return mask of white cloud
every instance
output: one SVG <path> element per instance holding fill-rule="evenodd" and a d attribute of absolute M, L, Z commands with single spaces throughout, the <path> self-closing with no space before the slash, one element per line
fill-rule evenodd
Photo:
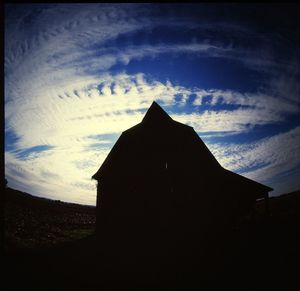
<path fill-rule="evenodd" d="M 86 150 L 78 146 L 77 147 L 61 148 L 34 154 L 26 158 L 21 160 L 11 153 L 6 153 L 5 158 L 6 169 L 5 173 L 11 187 L 16 185 L 20 190 L 29 189 L 28 192 L 39 196 L 44 196 L 65 201 L 74 202 L 85 204 L 95 205 L 96 199 L 96 192 L 95 181 L 91 181 L 91 175 L 97 171 L 99 164 L 103 162 L 109 151 L 109 148 Z"/>
<path fill-rule="evenodd" d="M 171 116 L 175 119 L 180 122 L 189 124 L 191 126 L 198 132 L 210 132 L 214 131 L 219 132 L 234 132 L 238 133 L 250 131 L 255 125 L 271 124 L 283 120 L 283 119 L 279 114 L 273 113 L 268 111 L 268 109 L 263 110 L 255 109 L 238 109 L 231 111 L 226 110 L 216 111 L 209 111 L 207 110 L 202 113 L 182 114 L 175 114 Z"/>
<path fill-rule="evenodd" d="M 251 179 L 264 183 L 274 183 L 274 178 L 287 172 L 295 169 L 300 166 L 300 127 L 297 127 L 289 131 L 282 133 L 254 142 L 240 145 L 236 144 L 208 144 L 208 146 L 223 167 L 236 172 L 242 171 L 242 174 Z"/>
<path fill-rule="evenodd" d="M 178 27 L 193 27 L 187 21 L 161 20 L 149 17 L 148 11 L 149 5 L 88 5 L 70 5 L 38 6 L 30 13 L 25 8 L 11 13 L 16 17 L 6 19 L 5 48 L 5 118 L 6 130 L 13 132 L 19 138 L 14 145 L 17 150 L 23 150 L 42 145 L 48 145 L 53 147 L 47 151 L 33 152 L 20 160 L 16 151 L 5 153 L 6 174 L 11 183 L 36 195 L 46 195 L 53 198 L 91 204 L 95 203 L 95 182 L 89 179 L 101 164 L 119 134 L 142 120 L 144 111 L 148 108 L 153 100 L 159 100 L 174 119 L 192 126 L 198 131 L 237 133 L 249 131 L 256 124 L 268 124 L 283 121 L 286 114 L 294 114 L 299 112 L 299 105 L 295 98 L 280 98 L 276 95 L 261 93 L 241 93 L 231 90 L 224 90 L 182 87 L 169 81 L 163 83 L 141 73 L 132 75 L 121 73 L 113 75 L 108 72 L 113 65 L 120 63 L 126 65 L 132 60 L 166 54 L 170 55 L 189 54 L 204 56 L 239 58 L 240 54 L 232 46 L 216 45 L 207 41 L 199 42 L 195 40 L 186 44 L 127 45 L 122 49 L 108 45 L 122 35 L 129 36 L 134 33 L 143 30 L 150 30 L 160 25 Z M 214 147 L 221 162 L 230 168 L 236 170 L 243 166 L 256 165 L 263 158 L 276 168 L 265 168 L 275 175 L 280 168 L 287 169 L 279 163 L 282 156 L 277 156 L 275 161 L 262 150 L 276 143 L 275 139 L 252 145 L 253 149 L 246 148 L 229 151 L 231 156 Z M 193 94 L 197 95 L 194 101 L 194 113 L 186 114 L 171 113 L 176 106 L 185 106 Z M 211 110 L 202 111 L 205 96 L 210 96 Z M 237 105 L 233 110 L 218 109 L 214 111 L 218 105 Z M 92 135 L 115 134 L 113 138 L 103 137 L 94 141 Z M 239 151 L 245 153 L 245 157 L 239 155 Z M 293 148 L 292 142 L 288 145 Z"/>
<path fill-rule="evenodd" d="M 12 112 L 7 119 L 10 127 L 20 138 L 16 143 L 17 149 L 26 149 L 39 145 L 48 145 L 54 147 L 44 152 L 33 153 L 21 160 L 17 158 L 17 154 L 10 153 L 6 154 L 6 175 L 10 178 L 16 177 L 16 172 L 12 171 L 16 165 L 25 171 L 25 177 L 20 175 L 16 178 L 20 184 L 28 185 L 38 193 L 45 193 L 51 197 L 79 202 L 93 204 L 96 193 L 93 182 L 89 179 L 97 170 L 108 153 L 110 148 L 117 139 L 106 139 L 92 140 L 90 136 L 116 133 L 116 137 L 124 130 L 140 122 L 146 109 L 150 106 L 152 100 L 158 100 L 168 108 L 176 104 L 176 96 L 180 94 L 188 96 L 199 90 L 198 88 L 191 89 L 173 85 L 170 81 L 165 84 L 154 80 L 148 82 L 143 74 L 129 76 L 123 73 L 115 76 L 103 75 L 95 83 L 90 82 L 78 84 L 74 87 L 67 85 L 61 89 L 56 88 L 41 95 L 33 94 L 34 98 L 18 99 L 19 106 L 12 108 L 10 103 L 6 105 L 7 112 Z M 265 106 L 255 108 L 242 108 L 231 111 L 205 111 L 201 113 L 183 114 L 170 114 L 174 119 L 191 125 L 198 131 L 223 131 L 240 133 L 249 130 L 249 125 L 273 123 L 281 119 L 280 112 L 271 111 Z M 231 170 L 238 170 L 242 167 L 254 165 L 259 161 L 269 162 L 273 165 L 277 165 L 279 157 L 275 162 L 264 154 L 263 148 L 270 149 L 270 143 L 274 142 L 275 138 L 268 142 L 257 145 L 250 145 L 253 149 L 234 146 L 226 153 L 217 152 L 217 159 Z M 259 179 L 268 176 L 259 174 Z M 97 142 L 96 148 L 89 147 Z M 282 165 L 276 169 L 284 169 Z M 272 170 L 272 174 L 276 174 L 276 170 Z M 216 149 L 212 148 L 215 154 Z"/>

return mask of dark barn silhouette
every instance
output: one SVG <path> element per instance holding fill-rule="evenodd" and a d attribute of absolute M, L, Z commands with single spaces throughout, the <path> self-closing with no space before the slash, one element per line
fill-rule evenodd
<path fill-rule="evenodd" d="M 104 249 L 111 252 L 115 255 L 128 255 L 131 259 L 135 256 L 164 256 L 168 254 L 180 256 L 184 256 L 198 248 L 200 243 L 209 242 L 208 238 L 232 228 L 244 217 L 251 214 L 256 200 L 262 198 L 267 199 L 271 188 L 224 169 L 218 162 L 192 127 L 173 120 L 157 103 L 153 102 L 143 119 L 140 123 L 123 132 L 98 171 L 92 177 L 98 181 L 97 196 L 97 235 L 102 242 L 106 242 Z"/>

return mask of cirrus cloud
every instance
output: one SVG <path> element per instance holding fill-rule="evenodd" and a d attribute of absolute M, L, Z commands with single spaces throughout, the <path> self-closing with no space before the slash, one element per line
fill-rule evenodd
<path fill-rule="evenodd" d="M 95 204 L 95 183 L 90 178 L 101 164 L 121 132 L 141 121 L 145 112 L 153 100 L 157 100 L 175 120 L 191 125 L 201 135 L 220 137 L 226 140 L 226 136 L 249 134 L 258 126 L 283 124 L 289 118 L 300 113 L 299 101 L 295 94 L 283 96 L 285 91 L 294 92 L 297 85 L 295 73 L 288 83 L 282 81 L 270 89 L 264 84 L 252 91 L 227 88 L 215 88 L 198 85 L 189 85 L 169 77 L 165 80 L 152 75 L 141 64 L 136 73 L 127 71 L 134 63 L 146 61 L 155 63 L 160 71 L 160 62 L 169 59 L 173 63 L 180 58 L 189 59 L 211 59 L 237 62 L 251 71 L 272 72 L 270 84 L 274 84 L 274 76 L 281 70 L 293 71 L 293 67 L 285 60 L 276 63 L 271 55 L 264 54 L 262 58 L 257 51 L 218 39 L 220 33 L 244 39 L 248 36 L 259 38 L 258 34 L 238 25 L 226 23 L 199 23 L 174 15 L 163 18 L 153 9 L 153 5 L 124 4 L 120 5 L 100 4 L 48 5 L 7 5 L 5 28 L 5 120 L 6 142 L 8 149 L 5 153 L 6 175 L 11 186 L 37 195 L 81 203 Z M 233 143 L 209 144 L 210 148 L 224 167 L 244 174 L 251 178 L 266 182 L 283 172 L 291 170 L 300 165 L 299 157 L 291 154 L 300 152 L 297 146 L 299 132 L 298 128 L 275 134 L 241 146 L 238 139 Z M 185 32 L 198 35 L 188 40 L 184 39 L 152 40 L 150 35 L 156 35 L 157 31 Z M 278 147 L 284 148 L 283 140 L 288 140 L 286 150 L 277 152 Z M 286 75 L 282 73 L 281 80 L 286 80 Z M 211 39 L 198 37 L 212 35 Z M 142 42 L 139 34 L 146 36 Z"/>

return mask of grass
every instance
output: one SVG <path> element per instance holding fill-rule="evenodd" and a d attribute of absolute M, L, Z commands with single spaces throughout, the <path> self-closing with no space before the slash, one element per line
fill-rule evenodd
<path fill-rule="evenodd" d="M 6 191 L 5 199 L 4 220 L 5 230 L 4 234 L 6 251 L 12 251 L 15 249 L 23 248 L 38 249 L 51 247 L 66 242 L 83 238 L 94 233 L 95 229 L 95 207 L 67 203 L 34 197 L 28 194 L 8 188 Z"/>
<path fill-rule="evenodd" d="M 131 251 L 125 248 L 123 238 L 110 245 L 103 243 L 103 239 L 92 235 L 95 230 L 95 207 L 90 207 L 38 198 L 8 188 L 6 192 L 5 217 L 6 254 L 4 264 L 4 277 L 11 290 L 108 290 L 124 290 L 125 285 L 130 290 L 134 289 L 143 290 L 155 290 L 159 289 L 172 290 L 188 290 L 188 284 L 201 287 L 203 282 L 207 281 L 220 282 L 242 282 L 242 286 L 246 286 L 251 282 L 256 283 L 263 279 L 268 283 L 268 287 L 281 278 L 285 280 L 285 284 L 298 280 L 298 276 L 300 256 L 300 192 L 270 199 L 270 217 L 260 215 L 246 223 L 242 227 L 227 238 L 219 236 L 209 244 L 205 254 L 200 256 L 188 250 L 191 256 L 143 256 L 132 259 Z M 191 246 L 188 240 L 187 246 L 193 251 L 202 248 L 198 244 Z M 263 212 L 264 205 L 260 201 L 257 205 L 258 215 Z M 125 250 L 118 255 L 114 256 L 119 249 Z M 150 247 L 145 250 L 147 255 Z M 183 288 L 178 289 L 181 283 Z M 182 239 L 189 240 L 186 236 Z"/>

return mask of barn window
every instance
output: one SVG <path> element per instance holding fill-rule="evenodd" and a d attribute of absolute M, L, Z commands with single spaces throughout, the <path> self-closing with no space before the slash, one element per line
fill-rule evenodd
<path fill-rule="evenodd" d="M 168 164 L 169 163 L 165 162 L 165 169 L 168 169 Z"/>

